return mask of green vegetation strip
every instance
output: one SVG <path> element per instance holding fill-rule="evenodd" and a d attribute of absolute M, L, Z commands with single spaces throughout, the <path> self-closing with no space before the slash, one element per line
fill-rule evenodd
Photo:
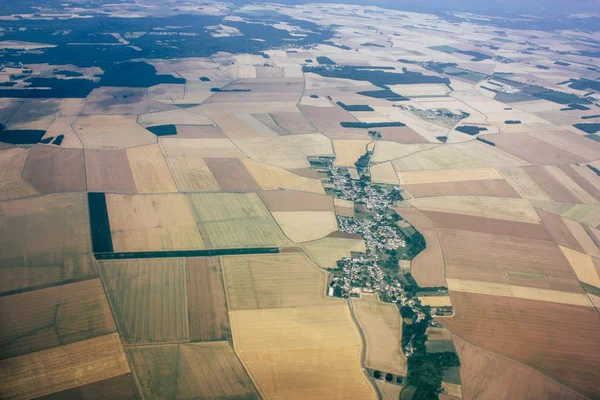
<path fill-rule="evenodd" d="M 240 248 L 222 249 L 200 250 L 188 250 L 166 251 L 131 252 L 108 252 L 94 253 L 95 259 L 100 260 L 131 259 L 165 258 L 194 257 L 205 257 L 229 255 L 269 254 L 274 254 L 279 253 L 279 249 L 275 247 L 267 247 L 265 248 Z"/>

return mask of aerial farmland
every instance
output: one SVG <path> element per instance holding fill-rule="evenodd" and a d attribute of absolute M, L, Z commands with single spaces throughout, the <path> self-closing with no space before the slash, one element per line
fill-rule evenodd
<path fill-rule="evenodd" d="M 276 3 L 200 0 L 182 1 L 28 0 L 0 5 L 0 399 L 86 400 L 349 399 L 395 400 L 600 399 L 600 343 L 600 24 L 598 4 L 556 5 L 533 11 L 511 1 L 502 12 L 489 5 L 418 5 L 350 0 L 337 3 L 282 0 Z"/>

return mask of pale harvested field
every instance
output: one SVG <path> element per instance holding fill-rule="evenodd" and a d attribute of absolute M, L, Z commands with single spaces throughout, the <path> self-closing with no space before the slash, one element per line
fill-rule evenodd
<path fill-rule="evenodd" d="M 567 219 L 563 219 L 564 223 L 570 231 L 578 244 L 582 247 L 580 251 L 577 247 L 572 247 L 570 248 L 587 254 L 595 258 L 600 259 L 600 250 L 594 240 L 586 230 L 582 224 L 578 222 Z"/>
<path fill-rule="evenodd" d="M 0 293 L 10 291 L 86 277 L 96 273 L 91 252 L 89 220 L 86 195 L 82 194 L 58 194 L 3 202 L 0 205 L 0 266 Z"/>
<path fill-rule="evenodd" d="M 467 169 L 484 168 L 486 165 L 470 158 L 463 153 L 448 145 L 445 145 L 426 150 L 421 151 L 396 160 L 392 162 L 396 171 L 400 172 L 407 171 L 431 170 L 450 169 Z"/>
<path fill-rule="evenodd" d="M 581 307 L 594 307 L 585 293 L 575 293 L 556 290 L 535 288 L 530 287 L 487 282 L 471 280 L 448 278 L 448 289 L 454 292 L 468 293 L 503 297 L 535 301 L 540 301 L 559 304 L 571 305 Z"/>
<path fill-rule="evenodd" d="M 19 148 L 13 148 L 0 151 L 0 201 L 11 200 L 26 197 L 34 196 L 39 194 L 33 187 L 21 179 L 21 172 L 23 169 L 27 155 L 27 150 Z"/>
<path fill-rule="evenodd" d="M 595 308 L 571 305 L 468 293 L 451 292 L 451 297 L 456 317 L 444 318 L 443 324 L 458 336 L 475 345 L 533 367 L 542 373 L 592 398 L 598 398 L 599 390 L 597 383 L 600 373 L 596 367 L 600 361 L 600 344 L 597 339 L 597 332 L 600 327 L 600 318 Z M 565 357 L 565 348 L 569 355 Z M 570 362 L 565 362 L 566 357 Z"/>
<path fill-rule="evenodd" d="M 214 176 L 208 167 L 204 159 L 196 156 L 175 156 L 166 158 L 166 161 L 172 175 L 179 191 L 185 192 L 206 191 L 218 191 L 220 188 Z"/>
<path fill-rule="evenodd" d="M 589 193 L 585 190 L 567 174 L 563 171 L 563 167 L 564 168 L 571 171 L 567 165 L 560 166 L 545 166 L 543 167 L 553 178 L 559 182 L 577 199 L 578 199 L 577 203 L 582 203 L 587 204 L 598 203 L 598 201 Z"/>
<path fill-rule="evenodd" d="M 463 398 L 461 385 L 449 383 L 447 382 L 442 382 L 442 391 L 443 393 L 453 397 L 462 399 Z"/>
<path fill-rule="evenodd" d="M 552 238 L 542 224 L 538 223 L 530 223 L 513 221 L 456 214 L 430 211 L 423 211 L 422 214 L 434 223 L 436 228 L 441 229 L 452 229 L 475 232 L 507 236 L 533 239 L 551 241 Z"/>
<path fill-rule="evenodd" d="M 30 399 L 117 376 L 130 372 L 127 361 L 117 333 L 96 338 L 5 360 L 0 361 L 0 390 L 6 399 Z"/>
<path fill-rule="evenodd" d="M 327 274 L 310 261 L 307 257 L 300 253 L 286 253 L 282 254 L 239 256 L 223 256 L 224 281 L 227 294 L 227 301 L 230 312 L 237 310 L 278 308 L 315 306 L 337 302 L 333 298 L 325 297 L 327 282 Z"/>
<path fill-rule="evenodd" d="M 423 297 L 418 297 L 418 298 L 422 305 L 426 306 L 435 307 L 448 307 L 452 306 L 449 296 L 425 296 Z"/>
<path fill-rule="evenodd" d="M 162 111 L 176 108 L 175 106 L 155 101 L 148 99 L 146 88 L 116 87 L 108 87 L 104 86 L 93 90 L 85 99 L 82 114 L 87 115 L 137 115 L 155 111 Z"/>
<path fill-rule="evenodd" d="M 363 295 L 358 299 L 352 299 L 357 320 L 365 336 L 366 342 L 366 350 L 365 365 L 369 368 L 392 373 L 404 376 L 407 374 L 407 361 L 401 346 L 402 338 L 402 318 L 395 304 L 387 303 L 382 303 L 377 295 Z"/>
<path fill-rule="evenodd" d="M 568 130 L 553 130 L 547 131 L 531 132 L 527 134 L 555 147 L 576 155 L 586 161 L 594 161 L 600 159 L 600 143 L 592 140 L 591 144 L 589 139 Z"/>
<path fill-rule="evenodd" d="M 309 257 L 322 268 L 331 269 L 337 268 L 337 261 L 346 257 L 350 257 L 352 252 L 357 252 L 362 253 L 366 252 L 366 247 L 363 239 L 351 239 L 330 237 L 326 237 L 322 239 L 305 243 L 301 246 Z"/>
<path fill-rule="evenodd" d="M 372 141 L 368 140 L 333 140 L 333 145 L 335 153 L 335 160 L 334 165 L 341 167 L 350 167 L 354 165 L 359 158 L 366 153 L 366 146 Z"/>
<path fill-rule="evenodd" d="M 382 138 L 384 141 L 402 143 L 410 144 L 427 143 L 426 139 L 408 126 L 404 126 L 402 127 L 386 127 L 377 129 L 382 133 Z"/>
<path fill-rule="evenodd" d="M 403 388 L 403 386 L 380 381 L 381 380 L 375 380 L 374 383 L 378 388 L 378 390 L 381 396 L 382 400 L 396 400 L 400 398 L 400 394 Z"/>
<path fill-rule="evenodd" d="M 397 175 L 391 162 L 386 162 L 370 166 L 370 171 L 371 177 L 373 182 L 386 184 L 397 185 L 399 184 L 399 180 Z"/>
<path fill-rule="evenodd" d="M 226 137 L 219 127 L 215 125 L 176 125 L 177 133 L 177 138 L 224 138 Z"/>
<path fill-rule="evenodd" d="M 436 198 L 429 198 L 415 199 L 411 201 L 412 206 L 424 211 L 433 211 L 462 214 L 480 217 L 500 219 L 521 222 L 537 223 L 539 218 L 534 208 L 528 201 L 517 199 L 489 198 L 472 197 L 440 197 Z"/>
<path fill-rule="evenodd" d="M 600 201 L 600 179 L 598 179 L 597 175 L 586 166 L 566 165 L 562 165 L 557 167 L 574 182 L 592 197 L 596 202 Z M 586 174 L 587 171 L 582 171 L 584 168 L 588 170 L 590 174 Z"/>
<path fill-rule="evenodd" d="M 187 195 L 186 198 L 190 206 L 197 226 L 207 248 L 230 248 L 276 246 L 286 246 L 290 243 L 256 193 L 201 193 Z"/>
<path fill-rule="evenodd" d="M 230 312 L 232 327 L 234 348 L 263 398 L 268 399 L 282 398 L 291 399 L 324 398 L 331 399 L 376 399 L 376 393 L 361 368 L 360 362 L 361 352 L 361 341 L 359 333 L 351 318 L 348 306 L 341 302 L 337 304 L 308 307 L 266 309 L 260 310 L 239 310 Z"/>
<path fill-rule="evenodd" d="M 295 174 L 282 168 L 262 163 L 249 159 L 241 159 L 249 173 L 263 190 L 269 190 L 284 189 L 324 194 L 325 192 L 320 180 L 309 178 Z"/>
<path fill-rule="evenodd" d="M 433 96 L 437 95 L 442 96 L 446 95 L 450 91 L 446 84 L 412 84 L 408 85 L 389 85 L 390 89 L 404 96 L 408 97 L 429 96 Z"/>
<path fill-rule="evenodd" d="M 256 113 L 251 116 L 258 121 L 263 125 L 268 128 L 269 128 L 270 132 L 274 132 L 278 135 L 286 135 L 290 134 L 290 133 L 278 125 L 274 119 L 273 114 L 263 113 Z M 303 132 L 306 133 L 315 133 L 313 132 Z"/>
<path fill-rule="evenodd" d="M 448 229 L 438 229 L 438 233 L 444 252 L 446 263 L 447 277 L 455 279 L 467 279 L 494 282 L 581 293 L 581 288 L 574 273 L 554 242 L 546 240 L 530 239 L 521 237 L 503 236 L 477 232 L 471 232 Z"/>
<path fill-rule="evenodd" d="M 215 257 L 186 258 L 187 286 L 188 296 L 190 341 L 199 341 L 227 340 L 231 338 L 231 333 L 228 315 L 228 311 L 220 258 Z"/>
<path fill-rule="evenodd" d="M 177 124 L 184 125 L 214 125 L 212 120 L 202 115 L 188 111 L 182 108 L 177 108 L 173 110 L 162 111 L 144 114 L 138 116 L 138 123 L 144 127 L 159 125 Z"/>
<path fill-rule="evenodd" d="M 429 171 L 414 171 L 398 172 L 398 176 L 401 184 L 406 185 L 437 183 L 441 183 L 461 181 L 489 180 L 502 179 L 502 177 L 496 169 L 490 168 L 483 168 L 479 169 L 460 169 Z"/>
<path fill-rule="evenodd" d="M 346 207 L 335 206 L 335 212 L 337 216 L 348 217 L 354 217 L 354 208 L 350 208 Z"/>
<path fill-rule="evenodd" d="M 572 169 L 587 182 L 599 191 L 600 191 L 600 177 L 593 172 L 590 168 L 582 164 L 578 165 L 570 165 L 569 168 Z M 593 194 L 592 191 L 588 190 L 586 185 L 585 187 L 583 183 L 579 183 L 580 180 L 573 178 L 575 180 L 590 193 Z"/>
<path fill-rule="evenodd" d="M 279 113 L 272 113 L 271 115 L 276 124 L 283 129 L 291 134 L 299 134 L 316 133 L 316 131 L 312 124 L 304 117 L 302 113 L 298 112 L 281 112 Z"/>
<path fill-rule="evenodd" d="M 333 211 L 279 211 L 271 213 L 287 237 L 295 243 L 300 243 L 320 239 L 335 231 L 338 229 L 336 216 Z"/>
<path fill-rule="evenodd" d="M 77 135 L 71 126 L 71 124 L 76 120 L 77 116 L 72 116 L 68 117 L 57 117 L 53 122 L 48 128 L 44 136 L 44 139 L 51 138 L 56 138 L 61 135 L 63 135 L 63 139 L 60 146 L 63 148 L 82 148 L 83 146 Z"/>
<path fill-rule="evenodd" d="M 170 103 L 179 100 L 183 100 L 185 92 L 185 84 L 159 84 L 148 88 L 148 95 L 151 100 L 160 101 Z"/>
<path fill-rule="evenodd" d="M 401 186 L 415 198 L 425 197 L 446 196 L 476 196 L 506 198 L 520 198 L 520 196 L 508 182 L 502 179 L 492 179 L 488 180 L 479 180 L 416 184 L 406 184 Z"/>
<path fill-rule="evenodd" d="M 184 138 L 180 139 L 174 138 L 166 138 L 164 139 L 159 139 L 159 144 L 163 151 L 167 159 L 170 157 L 182 156 L 208 158 L 244 158 L 245 156 L 228 138 Z"/>
<path fill-rule="evenodd" d="M 90 116 L 81 116 L 72 125 L 75 131 L 86 149 L 95 148 L 103 148 L 107 149 L 122 148 L 126 148 L 156 143 L 157 137 L 146 129 L 137 124 L 136 116 L 114 115 L 109 116 L 99 115 L 94 115 Z"/>
<path fill-rule="evenodd" d="M 22 179 L 28 183 L 41 194 L 84 191 L 86 190 L 86 185 L 84 161 L 83 149 L 62 149 L 56 146 L 36 145 L 29 149 L 21 174 Z"/>
<path fill-rule="evenodd" d="M 120 149 L 116 150 L 85 149 L 85 167 L 88 190 L 94 192 L 113 192 L 134 193 L 137 191 L 133 175 L 131 171 L 127 154 L 124 150 Z"/>
<path fill-rule="evenodd" d="M 122 195 L 118 194 L 108 194 L 106 198 L 113 245 L 116 252 L 148 251 L 179 250 L 196 250 L 206 248 L 194 221 L 192 212 L 183 194 Z"/>
<path fill-rule="evenodd" d="M 84 281 L 6 296 L 0 297 L 0 313 L 3 319 L 3 323 L 0 327 L 0 360 L 96 337 L 108 334 L 116 331 L 112 316 L 99 279 L 92 279 Z"/>
<path fill-rule="evenodd" d="M 439 146 L 434 144 L 407 144 L 377 140 L 375 144 L 375 148 L 371 160 L 372 162 L 377 163 L 394 160 L 400 158 L 405 157 L 411 154 Z"/>
<path fill-rule="evenodd" d="M 6 123 L 19 107 L 23 104 L 24 100 L 12 99 L 0 99 L 0 123 L 6 126 Z"/>
<path fill-rule="evenodd" d="M 492 136 L 487 139 L 496 144 L 498 148 L 533 165 L 550 165 L 571 164 L 585 161 L 585 158 L 570 152 L 562 148 L 558 148 L 531 136 L 520 133 L 505 133 Z"/>
<path fill-rule="evenodd" d="M 228 342 L 212 342 L 208 343 L 195 343 L 164 345 L 133 346 L 126 349 L 132 363 L 132 368 L 139 382 L 141 394 L 148 400 L 179 399 L 259 399 L 252 382 Z"/>
<path fill-rule="evenodd" d="M 330 140 L 325 136 L 321 134 L 307 134 L 303 135 L 295 135 L 281 136 L 274 138 L 253 138 L 234 141 L 241 151 L 254 160 L 288 169 L 303 168 L 310 166 L 306 158 L 308 156 L 333 155 L 333 150 Z"/>
<path fill-rule="evenodd" d="M 561 246 L 560 248 L 572 267 L 580 281 L 600 288 L 600 278 L 592 257 L 586 254 Z"/>
<path fill-rule="evenodd" d="M 263 137 L 275 137 L 279 136 L 279 133 L 252 115 L 247 113 L 241 113 L 234 116 L 241 121 L 253 130 Z"/>
<path fill-rule="evenodd" d="M 270 211 L 274 212 L 285 211 L 333 211 L 334 203 L 333 198 L 325 195 L 304 192 L 288 191 L 264 191 L 259 193 L 260 197 Z"/>
<path fill-rule="evenodd" d="M 237 158 L 211 158 L 204 161 L 218 184 L 221 190 L 225 192 L 234 192 L 257 191 L 261 189 L 257 183 L 245 167 L 241 160 Z"/>
<path fill-rule="evenodd" d="M 570 191 L 566 188 L 564 184 L 556 179 L 548 170 L 543 167 L 537 167 L 524 167 L 522 168 L 537 185 L 550 196 L 551 200 L 558 202 L 579 203 L 579 199 Z"/>
<path fill-rule="evenodd" d="M 188 307 L 185 260 L 179 258 L 165 259 L 117 260 L 100 262 L 100 273 L 117 326 L 122 339 L 126 344 L 188 341 L 190 337 L 188 319 Z"/>
<path fill-rule="evenodd" d="M 507 358 L 474 346 L 455 336 L 454 343 L 461 362 L 460 370 L 463 398 L 468 399 L 495 400 L 508 400 L 519 398 L 570 400 L 584 400 L 585 397 L 570 390 L 541 374 L 533 369 Z"/>
<path fill-rule="evenodd" d="M 336 207 L 346 208 L 350 208 L 353 209 L 354 207 L 354 201 L 350 200 L 347 200 L 338 198 L 334 198 L 333 200 Z"/>
<path fill-rule="evenodd" d="M 344 133 L 350 135 L 355 135 L 360 134 L 367 140 L 366 130 L 360 129 L 343 128 L 340 124 L 342 122 L 355 122 L 357 121 L 351 113 L 337 106 L 333 107 L 320 107 L 301 105 L 298 108 L 304 117 L 309 120 L 312 125 L 320 132 L 329 136 L 330 133 Z"/>
<path fill-rule="evenodd" d="M 550 201 L 550 197 L 548 195 L 522 168 L 516 167 L 509 168 L 503 168 L 499 170 L 503 176 L 519 193 L 525 199 L 533 201 Z"/>
<path fill-rule="evenodd" d="M 159 146 L 155 145 L 144 146 L 127 149 L 127 155 L 133 176 L 137 191 L 141 193 L 162 192 L 177 192 L 177 187 L 169 170 Z"/>
<path fill-rule="evenodd" d="M 475 140 L 464 142 L 451 145 L 456 149 L 462 152 L 470 158 L 491 167 L 515 167 L 528 165 L 528 163 L 518 158 L 495 147 L 493 147 Z"/>
<path fill-rule="evenodd" d="M 6 122 L 5 127 L 7 129 L 30 130 L 46 130 L 51 125 L 60 109 L 61 99 L 25 99 Z"/>

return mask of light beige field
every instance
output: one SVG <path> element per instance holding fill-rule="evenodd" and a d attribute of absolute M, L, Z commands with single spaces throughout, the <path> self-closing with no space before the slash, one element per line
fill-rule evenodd
<path fill-rule="evenodd" d="M 179 100 L 183 100 L 185 92 L 185 85 L 181 84 L 159 84 L 148 88 L 148 95 L 149 99 L 162 102 L 171 103 L 175 102 Z"/>
<path fill-rule="evenodd" d="M 384 162 L 384 163 L 373 165 L 370 168 L 371 177 L 373 182 L 385 184 L 397 185 L 400 183 L 397 175 L 391 162 Z"/>
<path fill-rule="evenodd" d="M 580 222 L 593 227 L 600 225 L 600 206 L 589 204 L 590 205 L 579 204 L 561 203 L 537 201 L 533 203 L 535 207 L 552 213 L 558 214 L 565 218 Z"/>
<path fill-rule="evenodd" d="M 471 159 L 482 164 L 497 168 L 502 167 L 515 167 L 528 165 L 528 163 L 518 158 L 495 147 L 493 147 L 475 140 L 454 144 L 453 145 L 454 148 L 462 152 Z"/>
<path fill-rule="evenodd" d="M 535 223 L 539 223 L 539 217 L 532 205 L 528 201 L 519 199 L 478 197 L 437 197 L 435 198 L 423 198 L 411 200 L 411 204 L 418 209 L 426 211 L 433 211 L 462 214 L 481 217 L 523 222 Z"/>
<path fill-rule="evenodd" d="M 250 174 L 255 180 L 262 190 L 267 190 L 286 189 L 310 192 L 314 193 L 325 194 L 324 189 L 319 180 L 300 176 L 281 168 L 247 159 L 242 159 L 243 163 Z"/>
<path fill-rule="evenodd" d="M 336 158 L 335 159 L 334 165 L 341 167 L 352 167 L 360 157 L 366 153 L 367 145 L 372 141 L 368 140 L 332 140 Z"/>
<path fill-rule="evenodd" d="M 187 109 L 178 108 L 173 110 L 162 111 L 144 114 L 138 116 L 138 123 L 144 127 L 159 125 L 177 124 L 182 125 L 214 125 L 214 122 L 208 118 L 202 115 L 185 110 Z"/>
<path fill-rule="evenodd" d="M 422 184 L 448 182 L 495 179 L 503 179 L 499 172 L 495 169 L 491 168 L 483 168 L 479 169 L 458 169 L 434 171 L 415 171 L 399 172 L 398 175 L 401 184 Z"/>
<path fill-rule="evenodd" d="M 25 99 L 8 120 L 5 125 L 6 129 L 29 130 L 46 130 L 54 120 L 56 115 L 60 108 L 61 100 L 49 98 L 47 99 Z"/>
<path fill-rule="evenodd" d="M 31 399 L 68 389 L 125 374 L 130 371 L 118 334 L 111 334 L 42 351 L 0 361 L 0 391 L 3 397 L 9 399 Z"/>
<path fill-rule="evenodd" d="M 418 298 L 423 306 L 438 307 L 448 307 L 452 306 L 449 296 L 421 296 L 423 297 L 418 297 Z"/>
<path fill-rule="evenodd" d="M 338 302 L 334 298 L 325 297 L 327 282 L 327 274 L 321 270 L 301 253 L 289 253 L 285 254 L 230 256 L 223 257 L 224 284 L 226 289 L 228 306 L 230 311 L 241 310 L 314 306 Z M 247 282 L 252 282 L 251 286 Z"/>
<path fill-rule="evenodd" d="M 166 158 L 167 164 L 179 191 L 185 192 L 204 191 L 217 191 L 220 189 L 218 184 L 203 158 L 190 156 L 174 156 Z"/>
<path fill-rule="evenodd" d="M 358 252 L 362 253 L 366 252 L 366 248 L 364 240 L 329 237 L 324 238 L 319 240 L 304 243 L 302 247 L 310 258 L 322 268 L 331 269 L 337 268 L 337 261 L 346 257 L 350 257 L 352 252 Z"/>
<path fill-rule="evenodd" d="M 402 158 L 394 160 L 393 163 L 395 170 L 399 172 L 406 171 L 432 170 L 449 169 L 469 169 L 484 168 L 488 166 L 483 163 L 469 157 L 462 152 L 449 145 L 444 145 L 412 154 Z"/>
<path fill-rule="evenodd" d="M 448 290 L 453 291 L 509 297 L 521 299 L 543 301 L 555 303 L 566 304 L 589 307 L 593 306 L 588 297 L 583 293 L 576 293 L 545 289 L 496 283 L 447 278 Z"/>
<path fill-rule="evenodd" d="M 337 230 L 337 220 L 334 212 L 324 211 L 279 211 L 271 213 L 287 237 L 295 243 L 300 243 L 320 239 Z"/>
<path fill-rule="evenodd" d="M 256 193 L 198 193 L 185 196 L 191 208 L 193 217 L 207 248 L 230 248 L 276 246 L 287 246 L 291 244 Z"/>
<path fill-rule="evenodd" d="M 56 138 L 61 135 L 63 135 L 63 140 L 61 144 L 61 148 L 82 148 L 83 146 L 76 133 L 71 126 L 77 118 L 76 116 L 71 116 L 67 117 L 57 117 L 48 128 L 44 137 L 45 138 L 51 137 Z"/>
<path fill-rule="evenodd" d="M 389 85 L 390 89 L 395 92 L 407 97 L 430 96 L 443 96 L 447 94 L 450 90 L 445 84 L 412 84 L 408 85 Z"/>
<path fill-rule="evenodd" d="M 34 196 L 39 194 L 33 187 L 21 179 L 21 172 L 25 164 L 25 160 L 27 156 L 27 150 L 20 148 L 13 148 L 0 151 L 0 201 L 9 200 L 27 197 Z"/>
<path fill-rule="evenodd" d="M 182 156 L 208 158 L 245 158 L 245 156 L 228 138 L 160 138 L 159 144 L 167 159 L 171 157 Z"/>
<path fill-rule="evenodd" d="M 195 250 L 204 249 L 205 245 L 195 223 L 191 210 L 183 194 L 164 194 L 132 195 L 108 194 L 106 198 L 114 250 L 118 252 L 174 250 Z"/>
<path fill-rule="evenodd" d="M 461 399 L 463 398 L 462 391 L 462 386 L 460 385 L 455 384 L 446 382 L 442 382 L 442 389 L 443 393 L 453 397 Z"/>
<path fill-rule="evenodd" d="M 557 166 L 553 165 L 549 165 L 542 167 L 552 176 L 559 182 L 566 187 L 566 189 L 574 195 L 581 203 L 586 204 L 593 204 L 599 202 L 587 192 Z"/>
<path fill-rule="evenodd" d="M 339 304 L 305 307 L 230 311 L 234 348 L 262 397 L 266 399 L 306 399 L 310 398 L 345 399 L 376 399 L 376 393 L 361 368 L 361 338 L 353 322 L 347 305 L 340 301 Z"/>
<path fill-rule="evenodd" d="M 263 137 L 235 140 L 235 143 L 241 151 L 254 160 L 288 169 L 301 168 L 305 168 L 310 166 L 306 158 L 308 156 L 329 155 L 333 155 L 333 151 L 330 140 L 325 136 L 321 134 L 306 134 L 302 135 L 296 135 L 280 136 L 276 138 L 261 138 Z"/>
<path fill-rule="evenodd" d="M 561 246 L 559 246 L 561 250 L 569 262 L 576 274 L 578 279 L 582 282 L 598 287 L 600 287 L 600 279 L 593 260 L 589 255 Z"/>
<path fill-rule="evenodd" d="M 136 116 L 116 115 L 92 115 L 88 116 L 81 116 L 72 124 L 73 128 L 82 142 L 85 148 L 126 148 L 151 144 L 157 142 L 157 137 L 153 134 L 137 124 Z"/>
<path fill-rule="evenodd" d="M 550 201 L 550 197 L 548 195 L 522 168 L 516 167 L 512 167 L 508 168 L 503 168 L 499 169 L 500 172 L 509 184 L 524 198 L 531 201 Z"/>
<path fill-rule="evenodd" d="M 363 295 L 358 299 L 352 299 L 357 320 L 365 336 L 366 342 L 366 352 L 365 365 L 369 368 L 392 373 L 404 376 L 407 374 L 407 360 L 404 354 L 401 346 L 402 340 L 402 317 L 399 312 L 397 306 L 391 303 L 382 303 L 377 295 Z"/>
<path fill-rule="evenodd" d="M 162 192 L 177 192 L 177 187 L 166 163 L 162 153 L 158 145 L 154 144 L 152 145 L 144 146 L 127 149 L 127 154 L 137 191 L 141 193 Z"/>

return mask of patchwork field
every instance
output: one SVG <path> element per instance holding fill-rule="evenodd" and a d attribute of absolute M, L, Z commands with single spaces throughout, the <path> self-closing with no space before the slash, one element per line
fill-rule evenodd
<path fill-rule="evenodd" d="M 334 207 L 334 201 L 331 197 L 324 195 L 312 193 L 291 191 L 263 191 L 258 193 L 261 199 L 271 212 L 300 211 L 307 211 L 322 212 L 333 211 Z"/>
<path fill-rule="evenodd" d="M 366 151 L 367 145 L 372 142 L 369 140 L 333 140 L 333 146 L 335 153 L 335 165 L 341 167 L 352 167 Z"/>
<path fill-rule="evenodd" d="M 396 305 L 388 303 L 382 303 L 377 295 L 361 295 L 361 299 L 352 299 L 357 320 L 364 333 L 366 340 L 366 354 L 365 365 L 369 368 L 405 376 L 407 372 L 407 361 L 401 346 L 402 338 L 402 318 Z"/>
<path fill-rule="evenodd" d="M 32 186 L 21 179 L 21 172 L 24 167 L 27 154 L 26 149 L 15 148 L 0 151 L 0 176 L 3 176 L 0 180 L 0 200 L 2 201 L 34 196 L 39 194 Z"/>
<path fill-rule="evenodd" d="M 131 371 L 130 370 L 117 333 L 92 339 L 0 361 L 0 390 L 6 398 L 17 399 L 24 399 L 35 398 L 79 386 L 122 375 Z"/>
<path fill-rule="evenodd" d="M 204 159 L 197 157 L 184 155 L 169 157 L 166 159 L 168 166 L 179 191 L 185 192 L 204 191 L 219 191 L 219 186 L 215 178 Z"/>
<path fill-rule="evenodd" d="M 114 192 L 133 193 L 137 192 L 135 181 L 129 164 L 129 160 L 125 151 L 120 149 L 115 150 L 90 149 L 85 151 L 85 168 L 88 190 L 94 192 Z"/>
<path fill-rule="evenodd" d="M 102 261 L 99 268 L 103 283 L 106 289 L 109 303 L 122 339 L 125 343 L 130 344 L 165 342 L 181 342 L 189 340 L 188 305 L 185 263 L 183 259 L 150 259 L 148 260 Z"/>
<path fill-rule="evenodd" d="M 413 184 L 401 185 L 409 194 L 415 198 L 446 196 L 475 196 L 505 198 L 520 198 L 520 196 L 508 182 L 502 179 L 493 179 L 489 180 L 456 181 L 452 182 L 435 183 Z"/>

